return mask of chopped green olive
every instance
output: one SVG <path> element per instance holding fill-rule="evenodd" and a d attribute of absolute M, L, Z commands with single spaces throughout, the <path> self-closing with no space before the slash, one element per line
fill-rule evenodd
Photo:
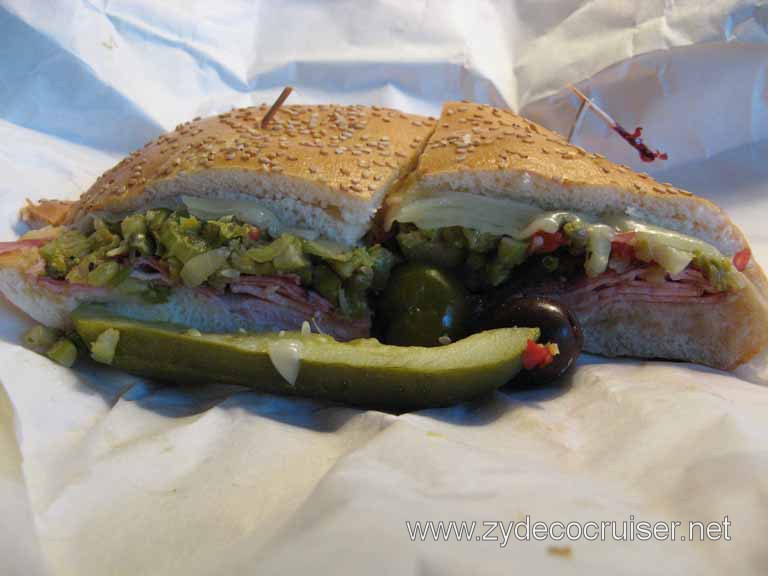
<path fill-rule="evenodd" d="M 68 230 L 59 235 L 56 239 L 42 246 L 39 251 L 46 263 L 46 270 L 49 276 L 56 278 L 63 278 L 67 275 L 71 268 L 75 266 L 79 263 L 80 259 L 89 253 L 91 249 L 91 244 L 88 239 L 80 232 L 75 230 Z"/>
<path fill-rule="evenodd" d="M 552 272 L 558 269 L 559 265 L 559 258 L 553 256 L 547 255 L 542 258 L 542 265 L 547 271 Z"/>
<path fill-rule="evenodd" d="M 149 230 L 155 233 L 159 233 L 162 226 L 165 221 L 170 215 L 170 211 L 165 209 L 151 209 L 146 212 L 145 217 Z"/>
<path fill-rule="evenodd" d="M 384 289 L 386 285 L 392 270 L 401 260 L 393 253 L 380 245 L 375 245 L 368 251 L 373 261 L 371 266 L 373 271 L 373 276 L 371 286 L 372 289 L 379 291 Z"/>
<path fill-rule="evenodd" d="M 499 240 L 498 236 L 486 233 L 482 233 L 472 229 L 463 228 L 463 233 L 466 239 L 469 250 L 473 252 L 482 253 L 487 253 L 494 250 Z"/>
<path fill-rule="evenodd" d="M 77 357 L 77 350 L 74 344 L 69 339 L 63 338 L 59 338 L 46 352 L 46 354 L 50 359 L 59 364 L 66 367 L 71 367 L 74 363 Z"/>
<path fill-rule="evenodd" d="M 487 272 L 487 277 L 488 283 L 492 286 L 498 286 L 507 280 L 514 268 L 524 262 L 527 256 L 527 244 L 523 242 L 507 237 L 502 237 L 498 244 L 496 255 L 492 262 L 488 265 Z"/>
<path fill-rule="evenodd" d="M 22 338 L 25 346 L 35 351 L 41 353 L 52 347 L 59 337 L 59 331 L 53 329 L 42 325 L 37 325 L 26 331 Z"/>
<path fill-rule="evenodd" d="M 339 304 L 339 294 L 341 287 L 341 280 L 337 274 L 327 266 L 322 264 L 314 267 L 313 282 L 313 289 L 318 293 L 325 298 L 335 306 Z"/>
<path fill-rule="evenodd" d="M 193 257 L 207 252 L 210 248 L 207 242 L 194 234 L 194 227 L 190 223 L 183 227 L 180 220 L 190 221 L 191 219 L 183 218 L 178 221 L 173 218 L 168 218 L 161 227 L 159 235 L 159 241 L 164 247 L 168 256 L 176 257 L 180 262 L 185 263 Z"/>
<path fill-rule="evenodd" d="M 120 225 L 121 233 L 123 237 L 129 237 L 138 234 L 146 234 L 147 230 L 147 224 L 146 217 L 141 214 L 133 214 L 135 215 L 130 215 L 123 219 Z"/>
<path fill-rule="evenodd" d="M 444 241 L 436 231 L 414 229 L 410 231 L 402 231 L 397 234 L 397 241 L 401 251 L 408 261 L 428 263 L 445 268 L 452 268 L 461 264 L 465 258 L 465 249 Z"/>
<path fill-rule="evenodd" d="M 107 261 L 98 265 L 87 274 L 87 283 L 90 285 L 100 287 L 106 286 L 112 282 L 120 272 L 120 265 L 114 261 Z"/>

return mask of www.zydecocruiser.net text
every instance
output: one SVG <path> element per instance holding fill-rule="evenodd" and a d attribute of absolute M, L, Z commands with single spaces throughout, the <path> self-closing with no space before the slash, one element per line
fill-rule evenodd
<path fill-rule="evenodd" d="M 527 514 L 524 521 L 405 521 L 409 540 L 415 541 L 495 542 L 504 548 L 511 540 L 522 541 L 575 541 L 579 540 L 596 541 L 615 541 L 619 542 L 656 540 L 663 541 L 730 541 L 731 522 L 726 515 L 722 521 L 649 521 L 636 519 L 633 515 L 624 521 L 550 522 L 534 521 Z"/>

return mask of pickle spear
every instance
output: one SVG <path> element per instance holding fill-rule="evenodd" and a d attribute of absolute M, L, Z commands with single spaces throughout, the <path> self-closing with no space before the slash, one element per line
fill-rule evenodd
<path fill-rule="evenodd" d="M 180 383 L 196 383 L 217 382 L 244 385 L 263 392 L 302 396 L 361 406 L 395 410 L 405 410 L 448 405 L 467 400 L 500 387 L 512 379 L 521 367 L 521 355 L 529 339 L 538 340 L 538 328 L 501 328 L 478 333 L 448 345 L 433 348 L 387 346 L 374 339 L 364 339 L 343 343 L 324 335 L 311 333 L 205 334 L 176 325 L 141 322 L 114 315 L 96 304 L 77 308 L 72 317 L 76 331 L 90 348 L 107 331 L 115 344 L 111 364 L 125 371 L 167 382 Z"/>

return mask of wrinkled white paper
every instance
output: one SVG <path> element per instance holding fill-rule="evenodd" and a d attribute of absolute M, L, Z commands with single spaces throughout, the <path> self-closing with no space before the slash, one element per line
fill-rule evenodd
<path fill-rule="evenodd" d="M 507 392 L 454 408 L 395 415 L 262 395 L 226 386 L 177 391 L 83 362 L 76 371 L 61 368 L 16 345 L 29 320 L 4 303 L 0 319 L 0 575 L 206 574 L 494 574 L 514 572 L 616 574 L 763 574 L 767 572 L 765 494 L 768 489 L 768 390 L 731 375 L 691 365 L 584 358 L 563 388 L 539 393 Z M 768 196 L 766 76 L 768 8 L 745 2 L 498 1 L 260 2 L 71 1 L 54 3 L 0 0 L 0 239 L 10 239 L 22 231 L 16 215 L 25 198 L 75 197 L 122 155 L 183 120 L 272 99 L 288 83 L 297 89 L 289 101 L 381 104 L 437 115 L 442 101 L 465 98 L 510 107 L 567 134 L 579 106 L 565 86 L 574 82 L 629 129 L 642 124 L 648 144 L 670 153 L 667 163 L 642 164 L 634 151 L 587 112 L 573 135 L 576 143 L 715 200 L 744 228 L 758 260 L 768 263 Z M 486 522 L 522 521 L 528 514 L 533 521 L 705 521 L 731 521 L 730 541 L 696 542 L 520 542 L 411 542 L 405 521 L 476 521 L 480 535 Z"/>

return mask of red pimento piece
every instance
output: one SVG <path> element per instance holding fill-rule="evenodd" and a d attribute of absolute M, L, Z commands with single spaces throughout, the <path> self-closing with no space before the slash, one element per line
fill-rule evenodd
<path fill-rule="evenodd" d="M 750 260 L 751 256 L 751 250 L 748 248 L 744 248 L 744 249 L 736 253 L 733 258 L 733 263 L 738 271 L 743 272 L 746 268 Z"/>
<path fill-rule="evenodd" d="M 629 263 L 633 260 L 635 255 L 635 251 L 633 247 L 629 244 L 621 242 L 614 241 L 612 243 L 611 256 L 621 261 Z"/>
<path fill-rule="evenodd" d="M 563 232 L 559 231 L 554 233 L 550 233 L 542 231 L 537 231 L 531 238 L 528 250 L 530 254 L 545 254 L 553 252 L 562 246 L 567 244 L 568 241 Z"/>
<path fill-rule="evenodd" d="M 529 338 L 526 348 L 523 353 L 522 357 L 523 367 L 527 370 L 531 370 L 538 367 L 545 367 L 553 361 L 553 356 L 549 349 L 545 346 L 537 343 Z"/>
<path fill-rule="evenodd" d="M 251 227 L 248 234 L 250 239 L 254 241 L 258 241 L 259 240 L 261 236 L 261 232 L 259 228 L 255 227 Z"/>

